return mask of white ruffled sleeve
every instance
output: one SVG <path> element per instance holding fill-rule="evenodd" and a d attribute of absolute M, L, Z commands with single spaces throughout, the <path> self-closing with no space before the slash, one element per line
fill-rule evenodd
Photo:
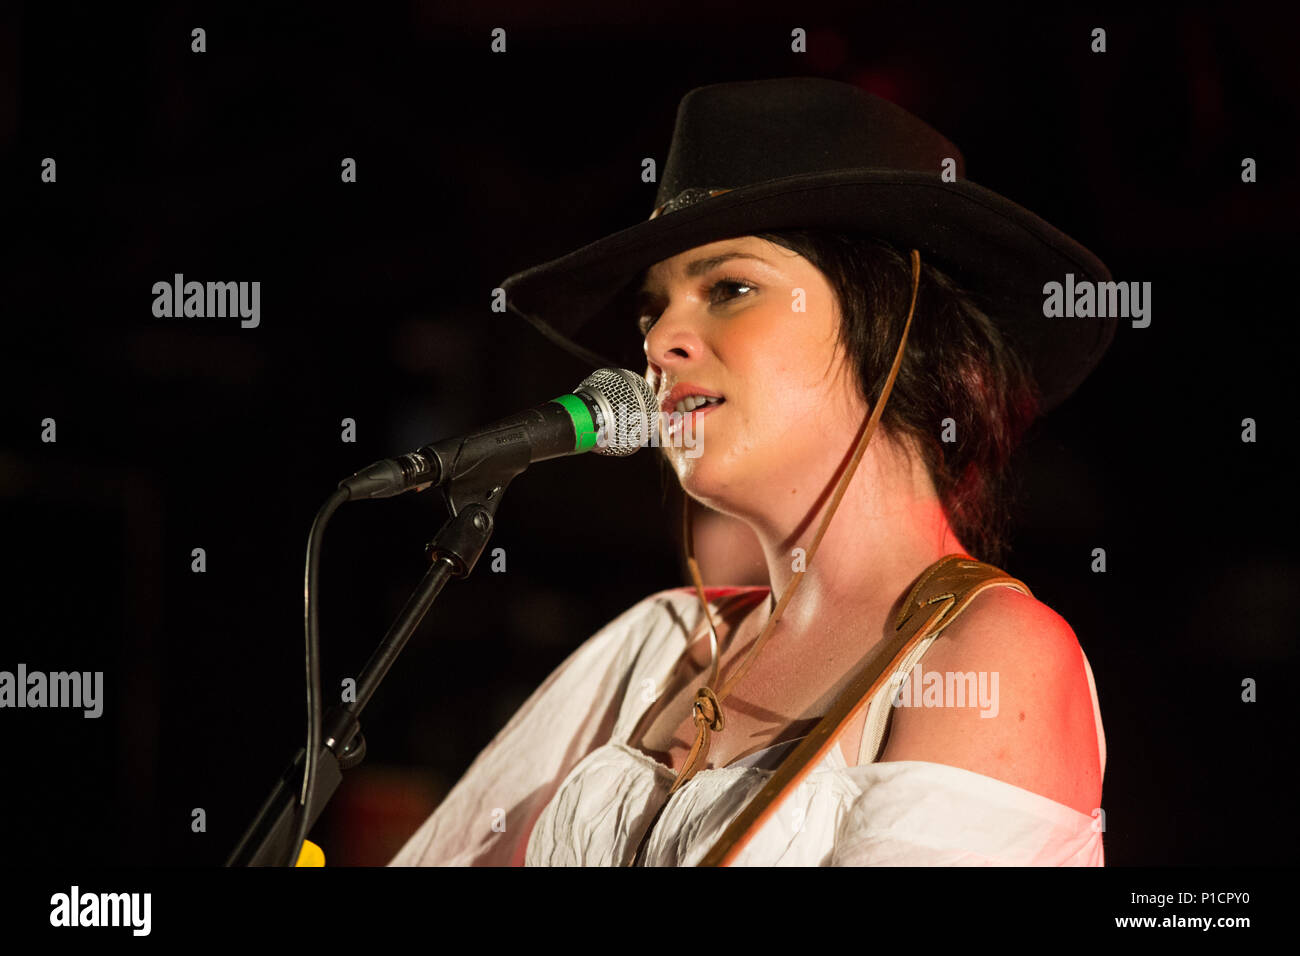
<path fill-rule="evenodd" d="M 864 792 L 851 804 L 839 826 L 831 862 L 835 866 L 1104 866 L 1101 826 L 1096 819 L 1043 796 L 987 776 L 942 764 L 919 761 L 896 761 L 853 768 L 851 773 Z"/>
<path fill-rule="evenodd" d="M 643 644 L 655 621 L 669 619 L 663 608 L 664 591 L 640 601 L 587 640 L 553 671 L 476 759 L 427 820 L 388 864 L 392 866 L 521 866 L 531 828 L 569 770 L 611 735 Z"/>

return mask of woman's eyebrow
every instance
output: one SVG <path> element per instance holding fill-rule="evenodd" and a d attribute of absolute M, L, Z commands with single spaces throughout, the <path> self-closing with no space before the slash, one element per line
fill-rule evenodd
<path fill-rule="evenodd" d="M 766 265 L 771 265 L 759 255 L 737 251 L 723 253 L 713 256 L 703 257 L 692 261 L 685 266 L 684 273 L 689 278 L 699 277 L 717 266 L 734 259 L 749 259 L 757 261 Z M 635 293 L 634 301 L 640 308 L 659 297 L 657 290 L 643 287 Z"/>
<path fill-rule="evenodd" d="M 695 260 L 686 266 L 685 273 L 688 277 L 698 277 L 716 266 L 733 259 L 751 259 L 768 264 L 761 256 L 742 252 L 728 252 L 715 256 L 707 257 Z"/>

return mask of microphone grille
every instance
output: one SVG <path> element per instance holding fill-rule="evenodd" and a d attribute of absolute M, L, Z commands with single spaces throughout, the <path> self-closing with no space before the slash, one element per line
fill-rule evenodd
<path fill-rule="evenodd" d="M 654 394 L 644 377 L 626 369 L 602 368 L 592 373 L 573 392 L 582 392 L 597 405 L 602 420 L 598 424 L 597 444 L 591 450 L 597 454 L 619 457 L 630 455 L 648 443 L 651 425 L 655 420 L 656 405 Z"/>

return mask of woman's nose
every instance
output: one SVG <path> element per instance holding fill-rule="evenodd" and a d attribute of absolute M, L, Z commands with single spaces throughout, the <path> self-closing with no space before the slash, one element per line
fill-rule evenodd
<path fill-rule="evenodd" d="M 656 375 L 667 369 L 678 367 L 701 354 L 704 344 L 693 322 L 679 310 L 667 309 L 655 322 L 645 337 L 644 348 L 650 368 Z"/>

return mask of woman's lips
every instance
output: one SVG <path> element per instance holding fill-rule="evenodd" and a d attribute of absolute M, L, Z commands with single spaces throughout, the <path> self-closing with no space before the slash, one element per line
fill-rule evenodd
<path fill-rule="evenodd" d="M 726 404 L 725 400 L 700 406 L 688 412 L 680 413 L 675 411 L 665 414 L 666 428 L 667 434 L 671 437 L 676 437 L 682 430 L 687 419 L 691 419 L 691 425 L 693 435 L 699 419 L 719 408 Z"/>

